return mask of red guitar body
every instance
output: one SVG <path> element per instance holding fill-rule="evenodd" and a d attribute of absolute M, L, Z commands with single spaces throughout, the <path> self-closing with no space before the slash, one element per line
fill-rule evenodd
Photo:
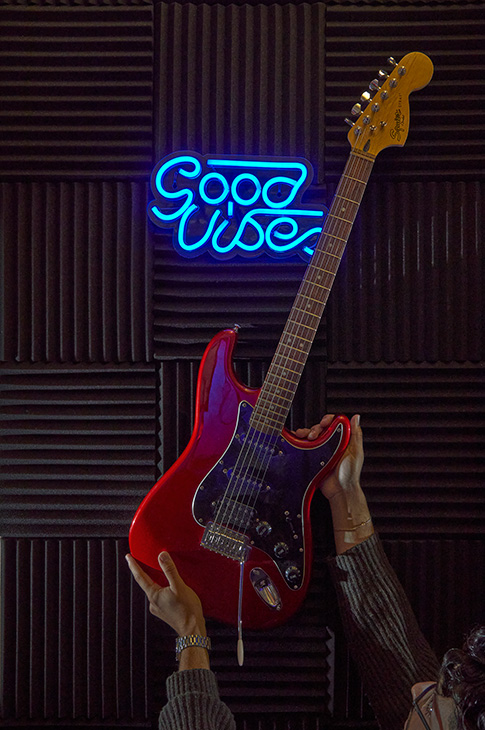
<path fill-rule="evenodd" d="M 133 555 L 157 583 L 167 585 L 156 558 L 163 549 L 169 551 L 182 577 L 199 595 L 206 615 L 229 624 L 237 625 L 241 562 L 244 563 L 242 602 L 242 623 L 247 628 L 268 628 L 284 623 L 300 607 L 308 588 L 312 558 L 312 541 L 310 521 L 310 505 L 313 494 L 323 475 L 333 468 L 348 443 L 350 432 L 348 420 L 343 416 L 336 417 L 330 427 L 315 441 L 302 440 L 284 429 L 271 451 L 269 464 L 262 483 L 256 488 L 251 484 L 251 505 L 241 505 L 238 494 L 227 495 L 227 486 L 248 430 L 250 416 L 260 391 L 240 384 L 233 369 L 232 355 L 237 337 L 235 330 L 224 330 L 215 336 L 207 347 L 199 370 L 194 428 L 190 441 L 181 456 L 153 487 L 138 509 L 130 529 L 130 548 Z M 224 526 L 217 531 L 214 525 L 224 499 L 231 505 L 231 514 Z M 220 553 L 213 539 L 230 543 L 231 557 Z"/>

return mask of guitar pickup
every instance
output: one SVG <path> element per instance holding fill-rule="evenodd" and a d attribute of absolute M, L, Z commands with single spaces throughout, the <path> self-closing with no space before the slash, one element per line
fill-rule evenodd
<path fill-rule="evenodd" d="M 226 498 L 217 502 L 215 508 L 215 513 L 217 522 L 239 528 L 246 531 L 255 521 L 256 511 L 252 508 L 234 499 Z"/>

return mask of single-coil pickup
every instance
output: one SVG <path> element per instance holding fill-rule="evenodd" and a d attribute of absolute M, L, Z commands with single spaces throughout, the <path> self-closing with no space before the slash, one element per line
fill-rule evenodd
<path fill-rule="evenodd" d="M 249 528 L 254 521 L 256 513 L 254 509 L 242 503 L 235 499 L 225 498 L 217 503 L 215 512 L 217 521 L 226 525 L 231 525 L 245 530 Z"/>

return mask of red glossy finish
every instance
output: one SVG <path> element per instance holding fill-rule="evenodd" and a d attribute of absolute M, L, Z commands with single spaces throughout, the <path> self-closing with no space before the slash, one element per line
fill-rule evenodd
<path fill-rule="evenodd" d="M 134 557 L 142 563 L 151 577 L 162 585 L 167 584 L 158 566 L 157 556 L 163 549 L 170 552 L 183 578 L 200 596 L 205 615 L 237 626 L 239 575 L 239 563 L 200 546 L 204 530 L 194 519 L 192 509 L 194 496 L 201 481 L 220 459 L 231 441 L 237 421 L 239 404 L 243 401 L 255 405 L 260 389 L 251 389 L 240 383 L 233 370 L 232 355 L 237 336 L 234 330 L 224 330 L 215 336 L 207 347 L 200 366 L 197 389 L 195 423 L 191 439 L 181 456 L 153 487 L 136 512 L 130 531 L 130 549 Z M 245 566 L 243 601 L 243 625 L 247 628 L 267 628 L 282 624 L 299 609 L 308 588 L 312 555 L 312 543 L 310 523 L 310 502 L 319 479 L 315 478 L 305 492 L 302 507 L 304 530 L 304 578 L 301 588 L 295 590 L 288 587 L 272 559 L 263 551 L 253 547 Z M 339 424 L 343 424 L 344 434 L 338 451 L 318 476 L 333 467 L 348 442 L 350 430 L 348 420 L 340 415 L 319 439 L 313 442 L 301 440 L 285 430 L 282 435 L 291 444 L 301 449 L 316 449 Z M 268 574 L 280 593 L 282 608 L 278 611 L 268 607 L 256 592 L 249 579 L 249 572 L 254 567 L 262 568 Z"/>

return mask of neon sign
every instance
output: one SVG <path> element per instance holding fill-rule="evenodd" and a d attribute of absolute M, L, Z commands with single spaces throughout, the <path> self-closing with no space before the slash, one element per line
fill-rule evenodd
<path fill-rule="evenodd" d="M 174 153 L 162 159 L 154 168 L 151 178 L 151 186 L 154 198 L 148 205 L 148 216 L 156 227 L 174 229 L 174 248 L 184 257 L 195 257 L 207 251 L 217 259 L 227 259 L 237 255 L 249 258 L 259 256 L 264 252 L 277 258 L 297 254 L 306 260 L 310 258 L 321 231 L 327 209 L 303 204 L 300 200 L 313 179 L 313 169 L 309 162 L 301 158 L 253 158 L 212 155 L 203 156 L 191 151 Z"/>

